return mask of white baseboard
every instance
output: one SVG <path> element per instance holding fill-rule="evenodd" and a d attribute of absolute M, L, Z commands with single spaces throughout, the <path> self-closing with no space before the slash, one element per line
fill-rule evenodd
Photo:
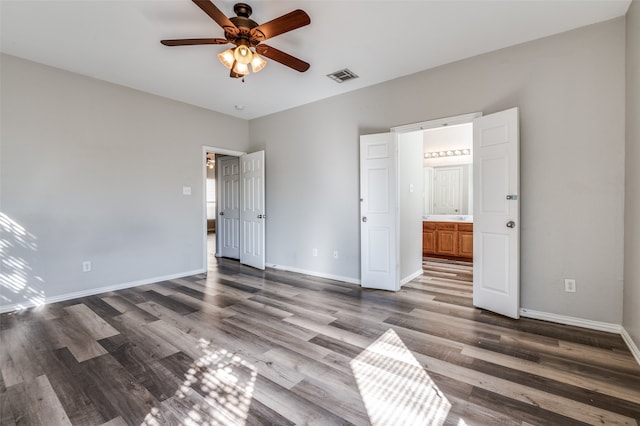
<path fill-rule="evenodd" d="M 274 269 L 292 272 L 299 273 L 307 275 L 316 277 L 323 278 L 345 282 L 360 285 L 360 280 L 352 278 L 323 273 L 321 272 L 313 271 L 292 267 L 281 265 L 267 263 L 266 266 Z"/>
<path fill-rule="evenodd" d="M 640 365 L 640 349 L 632 339 L 630 335 L 628 333 L 624 328 L 625 327 L 621 327 L 621 335 L 623 339 L 629 348 L 632 354 L 639 365 Z"/>
<path fill-rule="evenodd" d="M 579 318 L 549 313 L 524 308 L 520 308 L 520 315 L 524 317 L 548 321 L 568 325 L 618 334 L 621 334 L 622 327 L 618 324 L 608 323 L 595 321 Z"/>
<path fill-rule="evenodd" d="M 46 297 L 43 304 L 47 304 L 95 295 L 103 293 L 125 289 L 158 282 L 190 276 L 199 274 L 206 273 L 206 269 L 200 269 L 198 270 L 188 271 L 164 276 L 156 277 L 119 284 L 108 286 L 90 289 L 78 292 L 64 294 L 50 297 Z M 10 312 L 39 306 L 35 303 L 31 302 L 0 306 L 0 313 Z"/>
<path fill-rule="evenodd" d="M 400 285 L 401 287 L 405 284 L 409 282 L 418 277 L 423 275 L 423 270 L 421 267 L 420 269 L 411 274 L 400 281 Z"/>

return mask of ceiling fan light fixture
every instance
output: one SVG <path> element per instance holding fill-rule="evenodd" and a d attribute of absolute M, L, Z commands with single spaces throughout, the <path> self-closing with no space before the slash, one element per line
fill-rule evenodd
<path fill-rule="evenodd" d="M 245 43 L 240 43 L 234 51 L 233 53 L 235 60 L 239 63 L 245 64 L 249 64 L 252 60 L 253 54 L 249 47 Z"/>
<path fill-rule="evenodd" d="M 236 61 L 232 69 L 233 72 L 239 75 L 243 76 L 249 74 L 249 68 L 248 64 L 243 63 Z"/>
<path fill-rule="evenodd" d="M 254 53 L 251 62 L 251 67 L 253 72 L 256 73 L 263 69 L 266 65 L 268 63 L 257 54 Z"/>
<path fill-rule="evenodd" d="M 235 60 L 234 55 L 234 53 L 232 49 L 228 49 L 218 54 L 218 57 L 220 61 L 227 69 L 231 69 L 233 66 Z"/>

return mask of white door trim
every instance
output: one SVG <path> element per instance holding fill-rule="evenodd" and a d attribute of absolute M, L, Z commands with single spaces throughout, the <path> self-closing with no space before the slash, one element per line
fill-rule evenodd
<path fill-rule="evenodd" d="M 207 172 L 206 170 L 207 152 L 214 152 L 215 154 L 219 154 L 240 157 L 247 153 L 240 151 L 231 150 L 224 148 L 219 148 L 211 146 L 202 146 L 201 161 L 203 195 L 201 201 L 201 221 L 202 227 L 201 229 L 203 253 L 203 265 L 202 267 L 206 274 L 208 267 L 207 242 L 207 227 L 206 204 L 206 186 Z"/>
<path fill-rule="evenodd" d="M 475 112 L 456 116 L 448 117 L 403 125 L 397 126 L 390 128 L 390 132 L 404 133 L 437 128 L 447 126 L 469 123 L 473 121 L 474 119 L 482 116 L 482 112 Z"/>

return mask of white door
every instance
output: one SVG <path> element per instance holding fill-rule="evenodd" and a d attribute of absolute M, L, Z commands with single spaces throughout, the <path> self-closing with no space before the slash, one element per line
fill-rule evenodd
<path fill-rule="evenodd" d="M 457 166 L 451 167 L 438 167 L 434 169 L 434 214 L 454 215 L 461 213 L 462 197 L 461 189 L 462 185 L 462 167 Z"/>
<path fill-rule="evenodd" d="M 397 184 L 397 135 L 393 133 L 376 134 L 360 136 L 360 187 L 361 209 L 360 223 L 361 227 L 361 287 L 382 289 L 396 291 L 400 288 L 399 279 L 398 239 L 397 222 L 398 197 Z"/>
<path fill-rule="evenodd" d="M 474 170 L 473 181 L 474 188 L 473 275 L 473 302 L 475 306 L 514 318 L 519 318 L 519 201 L 519 131 L 518 108 L 508 110 L 475 119 L 473 123 Z"/>
<path fill-rule="evenodd" d="M 241 166 L 242 197 L 240 218 L 241 228 L 240 262 L 247 265 L 263 270 L 265 269 L 265 223 L 266 219 L 265 210 L 265 171 L 264 150 L 244 155 L 240 158 Z"/>
<path fill-rule="evenodd" d="M 236 259 L 240 258 L 239 244 L 240 240 L 239 230 L 240 222 L 240 214 L 239 159 L 236 157 L 222 157 L 218 162 L 217 168 L 218 174 L 217 178 L 219 191 L 218 204 L 218 216 L 217 225 L 219 256 Z"/>

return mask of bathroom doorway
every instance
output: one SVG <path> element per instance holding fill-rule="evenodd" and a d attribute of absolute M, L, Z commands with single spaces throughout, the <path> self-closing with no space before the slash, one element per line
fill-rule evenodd
<path fill-rule="evenodd" d="M 520 256 L 519 111 L 518 106 L 486 115 L 477 113 L 396 127 L 390 130 L 398 136 L 400 148 L 404 139 L 408 143 L 415 140 L 415 132 L 468 123 L 472 123 L 473 146 L 471 156 L 473 163 L 473 209 L 470 215 L 455 211 L 458 204 L 447 205 L 447 210 L 439 210 L 435 208 L 422 218 L 424 246 L 435 247 L 435 254 L 460 255 L 460 248 L 471 247 L 470 257 L 473 264 L 473 305 L 494 312 L 513 318 L 519 318 Z M 456 157 L 455 151 L 446 150 L 428 154 L 430 158 L 441 158 Z M 398 226 L 402 225 L 405 229 L 418 228 L 419 223 L 412 220 L 398 222 Z M 460 198 L 460 191 L 436 197 L 436 193 L 432 190 L 434 199 Z M 398 205 L 399 211 L 410 210 L 400 196 Z M 404 188 L 400 185 L 401 191 L 413 192 L 411 183 Z M 413 250 L 405 256 L 421 259 Z M 455 179 L 455 174 L 449 174 L 447 179 Z M 404 254 L 400 252 L 400 261 L 404 262 Z M 400 172 L 404 168 L 399 164 Z"/>
<path fill-rule="evenodd" d="M 473 257 L 473 122 L 436 127 L 423 130 L 423 148 L 424 198 L 422 214 L 423 224 L 423 236 L 422 253 L 423 259 L 429 258 L 438 263 L 456 262 L 462 265 L 472 265 Z M 430 263 L 423 263 L 427 268 Z"/>

